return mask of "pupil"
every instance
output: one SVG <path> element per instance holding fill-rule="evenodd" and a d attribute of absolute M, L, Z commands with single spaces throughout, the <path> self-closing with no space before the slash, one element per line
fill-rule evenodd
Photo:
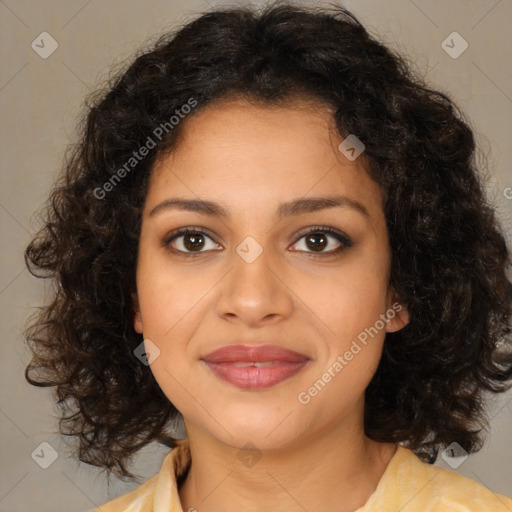
<path fill-rule="evenodd" d="M 312 242 L 313 247 L 322 249 L 325 248 L 326 242 L 326 238 L 323 234 L 319 233 L 320 234 L 316 234 L 310 235 L 307 239 L 307 243 Z M 315 239 L 319 237 L 321 240 L 320 242 L 316 242 Z"/>

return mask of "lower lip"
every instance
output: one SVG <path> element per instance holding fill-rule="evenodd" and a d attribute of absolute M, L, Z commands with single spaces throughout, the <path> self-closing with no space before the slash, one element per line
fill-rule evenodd
<path fill-rule="evenodd" d="M 268 388 L 292 377 L 302 370 L 309 361 L 291 362 L 277 362 L 274 365 L 263 367 L 248 366 L 244 367 L 236 366 L 232 363 L 215 363 L 204 361 L 217 377 L 234 385 L 243 389 L 256 390 Z"/>

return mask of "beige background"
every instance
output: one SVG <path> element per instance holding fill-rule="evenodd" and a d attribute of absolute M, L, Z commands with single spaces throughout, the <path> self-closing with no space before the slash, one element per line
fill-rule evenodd
<path fill-rule="evenodd" d="M 84 96 L 99 85 L 112 65 L 126 58 L 143 43 L 214 5 L 226 3 L 202 0 L 107 0 L 50 0 L 34 2 L 27 0 L 0 0 L 1 74 L 0 82 L 1 134 L 0 224 L 2 247 L 2 264 L 0 269 L 1 353 L 0 390 L 0 423 L 1 445 L 0 511 L 5 512 L 25 512 L 36 509 L 40 512 L 85 512 L 139 485 L 115 483 L 108 492 L 104 477 L 94 468 L 68 458 L 67 443 L 56 434 L 56 411 L 49 390 L 32 387 L 24 379 L 23 373 L 29 354 L 22 344 L 21 330 L 24 319 L 44 297 L 43 284 L 27 274 L 22 258 L 23 250 L 37 226 L 33 214 L 47 197 L 51 183 L 61 166 L 66 145 L 74 140 L 76 118 Z M 433 85 L 452 95 L 469 117 L 483 149 L 489 152 L 490 175 L 489 192 L 498 209 L 510 242 L 512 237 L 512 147 L 510 140 L 512 123 L 512 44 L 510 31 L 512 4 L 511 0 L 431 0 L 347 1 L 343 3 L 373 32 L 408 54 Z M 512 391 L 489 402 L 493 429 L 483 450 L 467 459 L 456 471 L 487 486 L 495 492 L 512 496 Z M 145 480 L 157 471 L 166 450 L 154 445 L 142 451 L 135 461 L 134 470 Z M 60 46 L 48 59 L 42 59 L 31 47 L 32 41 L 43 31 L 49 32 Z M 58 459 L 46 470 L 38 466 L 31 455 L 42 442 L 48 442 L 58 453 Z M 469 43 L 468 49 L 455 60 L 440 45 L 454 30 Z M 437 465 L 448 467 L 439 457 Z"/>

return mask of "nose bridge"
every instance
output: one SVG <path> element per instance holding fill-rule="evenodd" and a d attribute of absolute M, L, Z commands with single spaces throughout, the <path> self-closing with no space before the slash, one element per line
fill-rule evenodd
<path fill-rule="evenodd" d="M 272 264 L 271 249 L 262 245 L 252 236 L 247 236 L 235 249 L 235 253 L 233 259 L 233 274 L 231 277 L 233 283 L 237 288 L 239 293 L 242 292 L 249 298 L 258 295 L 268 293 L 275 283 L 273 283 L 274 277 L 269 268 Z"/>
<path fill-rule="evenodd" d="M 277 270 L 270 270 L 276 267 L 273 256 L 274 252 L 268 248 L 264 248 L 253 236 L 248 236 L 235 247 L 233 255 L 233 266 L 225 285 L 218 300 L 218 315 L 235 315 L 244 321 L 254 323 L 270 315 L 285 315 L 289 313 L 291 305 L 291 300 L 286 288 L 275 274 Z"/>

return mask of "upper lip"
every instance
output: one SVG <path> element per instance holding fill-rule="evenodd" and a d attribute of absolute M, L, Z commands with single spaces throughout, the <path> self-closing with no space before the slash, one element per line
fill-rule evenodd
<path fill-rule="evenodd" d="M 268 344 L 259 346 L 249 345 L 227 345 L 213 351 L 202 358 L 205 361 L 214 363 L 229 362 L 261 362 L 272 361 L 295 362 L 301 362 L 309 360 L 306 355 L 290 350 L 278 345 Z"/>

